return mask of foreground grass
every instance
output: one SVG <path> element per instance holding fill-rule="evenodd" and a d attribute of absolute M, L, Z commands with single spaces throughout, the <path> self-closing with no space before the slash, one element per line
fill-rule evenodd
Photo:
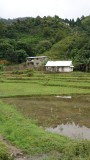
<path fill-rule="evenodd" d="M 28 72 L 24 71 L 19 74 L 8 73 L 1 75 L 0 84 L 0 97 L 4 97 L 21 96 L 32 96 L 49 95 L 68 95 L 85 94 L 90 94 L 90 73 L 86 73 L 76 72 L 71 73 L 55 74 L 46 74 L 43 72 L 33 72 L 33 76 L 32 74 L 29 78 L 27 75 L 27 73 Z M 29 70 L 28 73 L 29 75 Z"/>
<path fill-rule="evenodd" d="M 36 124 L 35 126 L 35 122 L 33 122 L 29 119 L 24 118 L 21 114 L 17 112 L 16 108 L 13 106 L 6 105 L 1 102 L 0 103 L 0 134 L 1 134 L 13 144 L 20 148 L 26 153 L 30 155 L 45 154 L 49 152 L 56 152 L 60 153 L 60 155 L 59 159 L 64 160 L 76 160 L 74 159 L 81 160 L 89 160 L 90 156 L 90 141 L 77 141 L 71 140 L 65 137 L 57 135 L 58 134 L 52 134 L 45 131 L 41 128 L 39 128 Z"/>
<path fill-rule="evenodd" d="M 9 152 L 7 148 L 4 144 L 0 142 L 0 160 L 11 160 L 12 159 L 9 154 Z"/>

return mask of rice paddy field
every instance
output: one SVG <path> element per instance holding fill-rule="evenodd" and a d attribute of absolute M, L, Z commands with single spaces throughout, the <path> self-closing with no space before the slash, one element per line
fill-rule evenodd
<path fill-rule="evenodd" d="M 62 95 L 77 95 L 84 94 L 82 95 L 90 94 L 90 73 L 82 73 L 78 72 L 58 74 L 47 74 L 43 72 L 33 72 L 31 75 L 31 71 L 27 70 L 26 71 L 20 72 L 5 73 L 2 73 L 0 76 L 0 97 L 4 97 L 21 96 L 43 96 Z"/>
<path fill-rule="evenodd" d="M 59 73 L 53 74 L 47 73 L 43 71 L 38 71 L 24 70 L 22 71 L 16 71 L 0 72 L 0 130 L 0 134 L 2 135 L 14 145 L 22 150 L 25 154 L 29 155 L 30 159 L 35 160 L 89 160 L 90 158 L 90 114 L 90 73 L 77 72 L 67 73 Z M 70 136 L 64 135 L 64 128 L 69 123 L 68 127 L 74 123 L 74 128 L 78 127 L 74 133 L 74 140 L 70 134 Z M 87 134 L 84 139 L 84 131 L 82 138 L 81 135 L 77 138 L 75 136 L 76 131 L 83 128 Z M 73 129 L 69 127 L 69 132 Z M 53 132 L 54 129 L 57 132 Z"/>

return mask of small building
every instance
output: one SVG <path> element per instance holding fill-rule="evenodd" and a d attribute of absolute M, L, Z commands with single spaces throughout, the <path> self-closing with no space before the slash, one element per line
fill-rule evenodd
<path fill-rule="evenodd" d="M 47 62 L 48 58 L 47 56 L 37 56 L 35 57 L 27 57 L 26 62 L 27 64 L 33 67 L 38 67 L 42 65 L 46 62 Z"/>
<path fill-rule="evenodd" d="M 51 72 L 72 72 L 73 70 L 74 65 L 73 67 L 72 62 L 73 61 L 48 61 L 46 65 L 45 64 L 46 68 L 46 71 Z"/>

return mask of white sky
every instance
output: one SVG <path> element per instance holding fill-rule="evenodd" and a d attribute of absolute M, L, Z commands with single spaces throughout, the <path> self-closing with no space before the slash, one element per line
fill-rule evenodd
<path fill-rule="evenodd" d="M 61 18 L 65 18 L 72 19 L 72 18 L 76 19 L 78 16 L 79 18 L 83 15 L 86 16 L 90 15 L 90 0 L 0 0 L 0 17 L 3 18 L 10 18 L 27 17 L 31 17 L 42 16 L 40 17 L 47 16 L 52 16 L 57 15 Z"/>

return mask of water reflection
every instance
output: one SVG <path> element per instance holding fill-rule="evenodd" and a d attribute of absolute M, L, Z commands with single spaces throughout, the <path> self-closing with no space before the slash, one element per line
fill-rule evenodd
<path fill-rule="evenodd" d="M 71 96 L 56 96 L 54 97 L 60 98 L 71 99 L 73 97 Z"/>
<path fill-rule="evenodd" d="M 64 135 L 74 139 L 85 139 L 90 140 L 90 128 L 88 128 L 84 126 L 80 127 L 79 125 L 75 125 L 75 123 L 70 124 L 66 123 L 68 124 L 63 124 L 59 125 L 55 128 L 50 127 L 46 129 L 47 131 L 57 133 L 61 135 Z"/>

